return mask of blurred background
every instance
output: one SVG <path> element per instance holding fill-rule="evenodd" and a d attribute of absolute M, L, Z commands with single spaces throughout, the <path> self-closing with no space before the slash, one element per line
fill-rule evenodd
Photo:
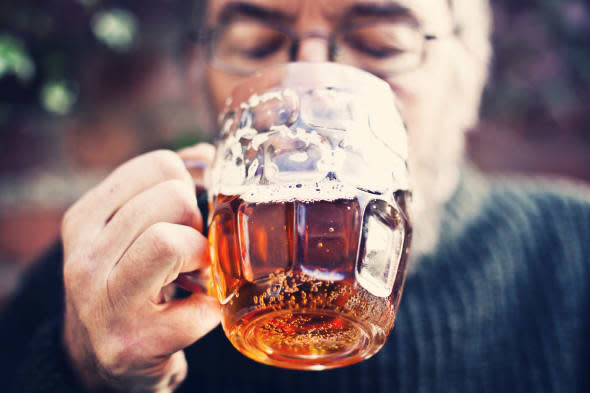
<path fill-rule="evenodd" d="M 61 216 L 68 206 L 115 167 L 131 157 L 156 148 L 175 148 L 210 139 L 203 113 L 193 109 L 207 107 L 186 92 L 187 80 L 184 60 L 188 45 L 186 33 L 195 28 L 191 1 L 183 0 L 11 0 L 0 2 L 0 305 L 16 284 L 20 275 L 57 237 Z M 485 93 L 480 125 L 469 134 L 468 153 L 473 162 L 484 171 L 558 175 L 590 182 L 590 0 L 493 0 L 495 27 L 494 38 L 495 56 L 489 85 Z"/>

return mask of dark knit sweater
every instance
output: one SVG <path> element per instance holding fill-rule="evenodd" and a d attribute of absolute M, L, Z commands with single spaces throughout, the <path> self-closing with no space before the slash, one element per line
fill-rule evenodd
<path fill-rule="evenodd" d="M 435 252 L 420 259 L 416 271 L 408 277 L 395 326 L 384 348 L 373 359 L 345 368 L 320 372 L 297 372 L 260 365 L 246 358 L 233 349 L 219 328 L 186 349 L 190 373 L 178 392 L 305 392 L 312 391 L 357 392 L 590 392 L 589 360 L 590 344 L 590 201 L 588 190 L 511 180 L 485 180 L 479 175 L 470 172 L 447 208 L 439 246 Z M 80 391 L 65 359 L 59 338 L 63 309 L 63 284 L 61 278 L 61 250 L 57 246 L 23 281 L 21 290 L 2 315 L 0 323 L 1 380 L 13 385 L 12 392 L 69 392 Z"/>

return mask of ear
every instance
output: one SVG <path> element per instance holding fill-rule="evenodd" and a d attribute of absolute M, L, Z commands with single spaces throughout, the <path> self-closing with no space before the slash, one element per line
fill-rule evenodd
<path fill-rule="evenodd" d="M 455 76 L 455 84 L 463 102 L 466 106 L 465 117 L 462 122 L 464 129 L 471 129 L 479 119 L 479 109 L 484 88 L 487 82 L 492 51 L 490 38 L 492 30 L 492 11 L 488 0 L 455 0 L 450 2 L 452 16 L 455 26 L 454 41 L 456 56 L 453 56 Z"/>
<path fill-rule="evenodd" d="M 489 57 L 482 58 L 474 54 L 465 43 L 458 38 L 455 43 L 457 46 L 456 50 L 457 56 L 453 56 L 453 76 L 457 100 L 463 106 L 464 110 L 463 118 L 459 120 L 463 130 L 467 131 L 473 128 L 477 123 L 479 119 L 480 106 L 484 88 L 487 82 L 489 65 Z"/>

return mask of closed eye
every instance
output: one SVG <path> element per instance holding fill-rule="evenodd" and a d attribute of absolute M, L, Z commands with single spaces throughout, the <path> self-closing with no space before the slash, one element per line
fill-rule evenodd
<path fill-rule="evenodd" d="M 241 50 L 242 55 L 246 56 L 253 59 L 263 59 L 274 54 L 283 48 L 286 42 L 286 38 L 282 36 L 277 36 L 266 40 L 250 48 L 245 48 Z"/>
<path fill-rule="evenodd" d="M 377 59 L 382 59 L 395 56 L 400 54 L 404 52 L 403 50 L 390 44 L 386 43 L 380 44 L 376 42 L 369 42 L 365 39 L 351 35 L 347 37 L 346 42 L 350 48 L 365 55 L 373 57 Z"/>

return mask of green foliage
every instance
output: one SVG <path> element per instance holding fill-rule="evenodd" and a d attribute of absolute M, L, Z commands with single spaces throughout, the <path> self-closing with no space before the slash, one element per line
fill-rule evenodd
<path fill-rule="evenodd" d="M 15 74 L 21 81 L 26 82 L 30 80 L 34 75 L 35 71 L 35 66 L 24 46 L 19 40 L 9 35 L 0 35 L 0 78 L 9 74 Z"/>
<path fill-rule="evenodd" d="M 203 138 L 203 132 L 199 128 L 195 127 L 194 129 L 189 129 L 179 133 L 179 135 L 172 140 L 169 148 L 173 150 L 177 150 L 197 144 L 203 142 L 212 142 Z"/>

